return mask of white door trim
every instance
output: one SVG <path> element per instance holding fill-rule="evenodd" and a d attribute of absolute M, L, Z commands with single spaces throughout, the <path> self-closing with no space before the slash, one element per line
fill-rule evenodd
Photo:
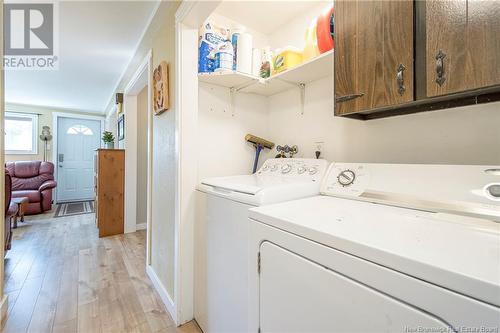
<path fill-rule="evenodd" d="M 176 179 L 175 202 L 175 222 L 174 297 L 174 305 L 175 311 L 172 316 L 177 325 L 181 325 L 193 319 L 194 313 L 194 230 L 196 208 L 194 197 L 196 187 L 198 180 L 198 156 L 192 153 L 192 147 L 198 146 L 198 77 L 197 73 L 198 49 L 198 29 L 222 1 L 183 1 L 176 12 L 176 35 L 175 48 L 176 52 L 175 73 L 176 147 L 175 157 L 176 167 L 175 175 Z"/>
<path fill-rule="evenodd" d="M 52 123 L 53 139 L 53 143 L 52 162 L 54 165 L 54 179 L 58 180 L 57 156 L 58 156 L 57 146 L 58 136 L 58 119 L 61 118 L 84 119 L 85 120 L 96 120 L 100 121 L 100 129 L 101 133 L 99 134 L 101 138 L 104 130 L 105 122 L 105 117 L 97 115 L 86 115 L 69 113 L 59 112 L 53 112 L 52 115 L 53 118 Z M 57 186 L 54 191 L 54 203 L 57 203 Z"/>
<path fill-rule="evenodd" d="M 4 292 L 4 278 L 5 274 L 4 265 L 4 260 L 1 260 L 0 265 L 0 322 L 4 321 L 6 317 L 8 309 L 8 296 Z M 0 133 L 5 133 L 4 128 L 4 117 L 5 113 L 4 106 L 4 71 L 3 66 L 0 66 Z M 4 46 L 3 39 L 3 24 L 0 24 L 0 59 L 3 59 Z M 0 172 L 0 189 L 4 189 L 5 174 L 4 167 Z M 0 138 L 0 148 L 2 152 L 4 152 L 4 138 L 3 134 Z M 5 240 L 5 228 L 2 227 L 0 231 L 0 239 Z M 5 220 L 5 215 L 1 213 L 0 220 L 0 225 L 4 226 Z M 0 17 L 3 17 L 3 0 L 0 0 Z M 3 194 L 0 198 L 0 206 L 5 207 L 4 200 L 5 202 L 5 197 Z M 4 166 L 4 162 L 5 157 L 3 153 L 0 155 L 0 164 Z M 4 258 L 4 247 L 0 245 L 0 254 L 1 258 Z"/>
<path fill-rule="evenodd" d="M 147 162 L 147 196 L 146 200 L 147 210 L 146 231 L 147 229 L 146 262 L 147 267 L 151 264 L 150 256 L 151 248 L 152 196 L 152 176 L 153 128 L 152 97 L 151 80 L 152 82 L 152 50 L 149 50 L 124 90 L 124 99 L 125 129 L 125 213 L 125 233 L 138 231 L 138 227 L 136 219 L 137 185 L 137 140 L 136 131 L 126 130 L 136 125 L 136 121 L 130 121 L 131 117 L 136 119 L 137 96 L 144 87 L 144 77 L 146 74 L 146 85 L 148 89 L 147 107 L 148 117 Z"/>

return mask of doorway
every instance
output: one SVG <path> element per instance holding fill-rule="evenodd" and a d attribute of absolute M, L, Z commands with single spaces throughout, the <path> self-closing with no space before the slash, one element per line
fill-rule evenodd
<path fill-rule="evenodd" d="M 153 136 L 152 138 L 153 127 L 151 95 L 152 52 L 149 51 L 124 90 L 124 101 L 123 112 L 125 117 L 123 146 L 125 150 L 125 233 L 145 229 L 147 233 L 146 264 L 150 264 L 151 234 L 151 192 L 152 162 L 151 157 Z"/>
<path fill-rule="evenodd" d="M 56 118 L 56 135 L 57 139 L 55 148 L 54 161 L 56 168 L 56 177 L 58 184 L 56 195 L 56 202 L 69 202 L 94 200 L 94 151 L 100 147 L 102 127 L 102 120 L 94 119 L 86 119 L 62 116 Z"/>

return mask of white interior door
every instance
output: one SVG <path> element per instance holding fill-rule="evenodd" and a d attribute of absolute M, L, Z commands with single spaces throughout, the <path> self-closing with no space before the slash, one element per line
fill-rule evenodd
<path fill-rule="evenodd" d="M 91 120 L 72 118 L 58 118 L 57 137 L 57 175 L 58 180 L 57 197 L 57 202 L 70 201 L 89 200 L 94 198 L 94 150 L 100 147 L 101 123 L 99 120 Z"/>

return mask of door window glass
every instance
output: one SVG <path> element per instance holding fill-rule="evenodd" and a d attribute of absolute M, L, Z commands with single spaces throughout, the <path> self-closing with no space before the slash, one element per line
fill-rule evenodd
<path fill-rule="evenodd" d="M 92 135 L 94 134 L 92 130 L 86 126 L 84 125 L 74 125 L 67 130 L 67 134 L 74 135 L 80 134 L 87 135 Z"/>

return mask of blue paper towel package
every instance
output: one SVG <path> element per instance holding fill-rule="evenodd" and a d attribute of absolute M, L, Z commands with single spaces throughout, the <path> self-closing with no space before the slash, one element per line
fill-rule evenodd
<path fill-rule="evenodd" d="M 200 30 L 199 43 L 199 53 L 198 72 L 202 73 L 207 72 L 213 72 L 216 68 L 215 53 L 216 48 L 217 50 L 218 45 L 230 39 L 230 33 L 229 29 L 224 28 L 215 26 L 212 22 L 207 21 Z"/>

